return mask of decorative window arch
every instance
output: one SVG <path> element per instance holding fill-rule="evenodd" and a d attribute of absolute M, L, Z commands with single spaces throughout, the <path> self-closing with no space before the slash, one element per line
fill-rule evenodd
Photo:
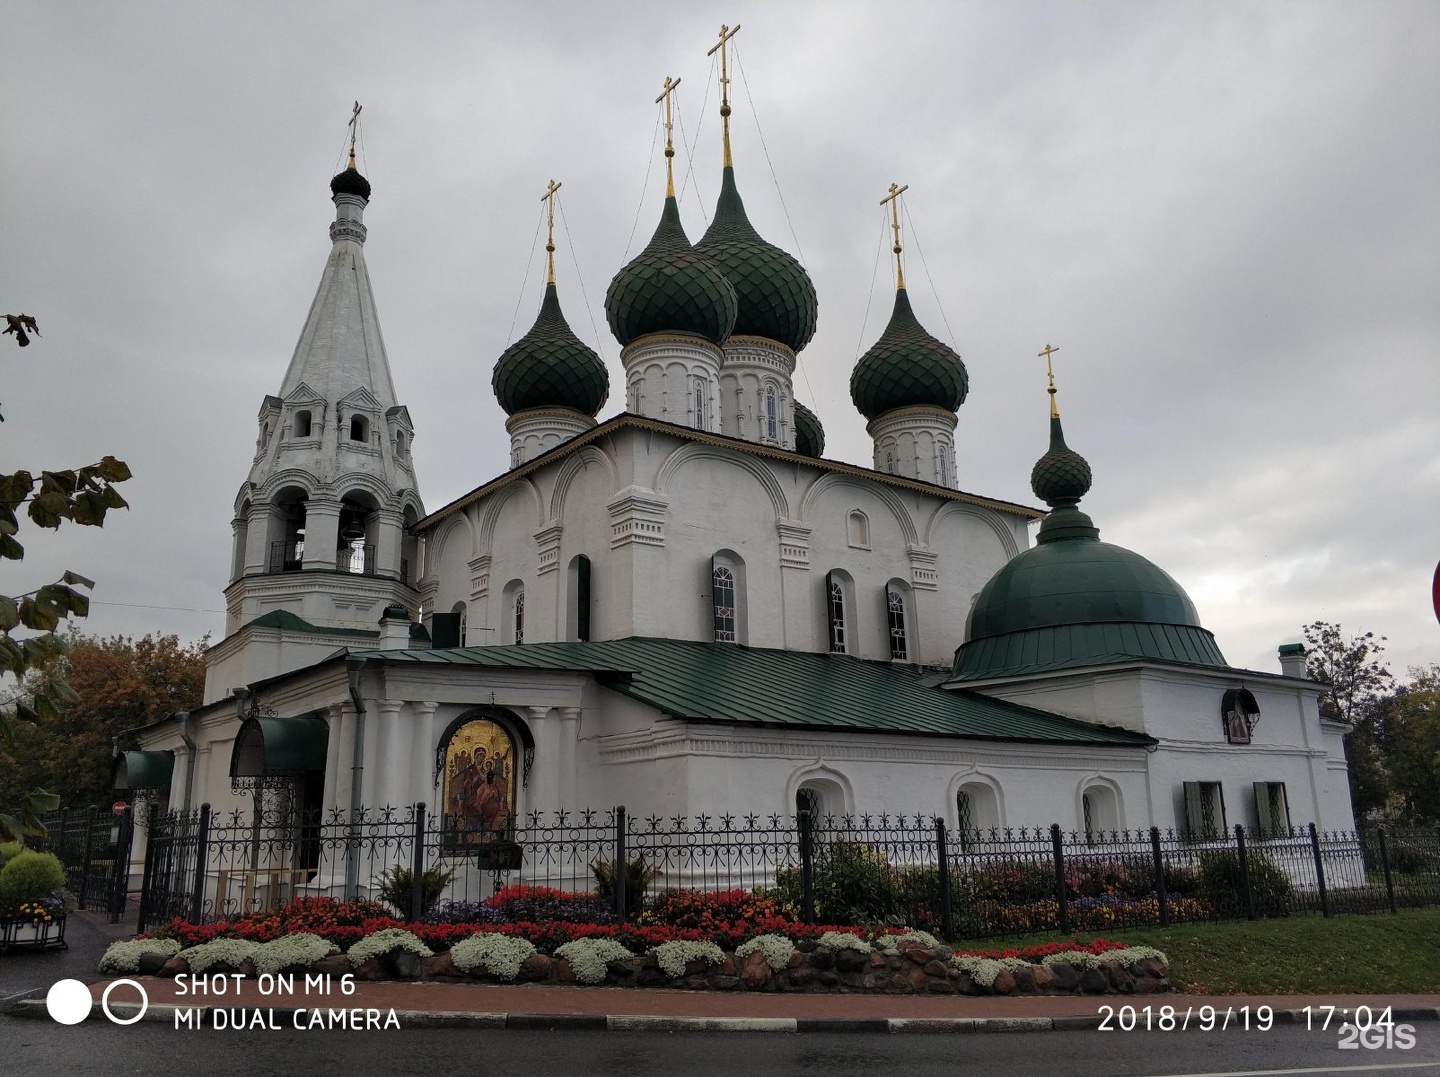
<path fill-rule="evenodd" d="M 870 527 L 868 518 L 863 511 L 856 509 L 849 512 L 847 519 L 847 542 L 850 547 L 869 550 L 871 546 L 870 541 Z"/>
<path fill-rule="evenodd" d="M 895 474 L 895 459 L 893 451 L 887 449 L 885 456 L 885 469 L 886 473 Z"/>
<path fill-rule="evenodd" d="M 299 438 L 306 438 L 312 435 L 312 416 L 309 410 L 297 411 L 294 417 L 294 437 Z"/>
<path fill-rule="evenodd" d="M 1002 817 L 999 798 L 996 788 L 988 782 L 971 778 L 961 782 L 955 792 L 956 818 L 956 830 L 962 849 L 969 852 L 980 842 L 994 835 L 1002 827 Z"/>
<path fill-rule="evenodd" d="M 696 377 L 693 382 L 692 401 L 694 412 L 694 428 L 702 431 L 708 429 L 707 418 L 707 386 L 704 377 Z"/>
<path fill-rule="evenodd" d="M 776 389 L 771 385 L 766 387 L 765 398 L 765 425 L 766 437 L 771 440 L 778 440 L 778 409 Z"/>
<path fill-rule="evenodd" d="M 525 586 L 522 580 L 516 579 L 509 582 L 503 590 L 503 608 L 500 642 L 520 644 L 524 642 L 525 628 Z"/>
<path fill-rule="evenodd" d="M 845 816 L 851 813 L 851 794 L 844 776 L 827 768 L 807 770 L 795 779 L 792 808 L 798 817 L 800 810 L 810 810 L 813 827 L 824 829 L 838 827 Z"/>
<path fill-rule="evenodd" d="M 455 618 L 457 646 L 466 647 L 467 619 L 467 604 L 463 601 L 457 601 L 452 607 L 452 614 Z"/>
<path fill-rule="evenodd" d="M 950 474 L 949 455 L 947 447 L 941 443 L 937 451 L 937 485 L 947 486 L 950 484 Z"/>
<path fill-rule="evenodd" d="M 404 458 L 406 454 L 406 449 L 407 441 L 405 433 L 402 431 L 396 432 L 395 443 L 395 453 L 398 458 Z"/>
<path fill-rule="evenodd" d="M 368 421 L 363 415 L 352 415 L 349 426 L 349 440 L 357 442 L 368 442 L 369 438 Z"/>

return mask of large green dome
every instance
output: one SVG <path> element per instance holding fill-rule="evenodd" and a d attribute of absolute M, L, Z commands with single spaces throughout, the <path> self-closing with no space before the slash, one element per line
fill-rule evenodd
<path fill-rule="evenodd" d="M 852 400 L 859 411 L 870 420 L 897 408 L 926 405 L 957 411 L 968 393 L 968 376 L 963 362 L 956 352 L 926 332 L 914 315 L 905 288 L 897 290 L 892 318 L 879 339 L 859 360 L 852 373 L 850 385 Z"/>
<path fill-rule="evenodd" d="M 659 226 L 645 249 L 612 279 L 606 293 L 605 307 L 609 326 L 622 347 L 647 334 L 662 332 L 692 334 L 720 345 L 731 334 L 738 307 L 735 290 L 719 269 L 692 248 L 683 230 L 675 197 L 668 196 Z"/>
<path fill-rule="evenodd" d="M 593 417 L 608 398 L 609 384 L 607 371 L 597 353 L 577 338 L 562 315 L 555 283 L 547 285 L 538 317 L 531 330 L 504 351 L 495 366 L 491 382 L 498 401 L 508 415 L 538 407 L 566 407 Z"/>
<path fill-rule="evenodd" d="M 1179 583 L 1152 562 L 1128 549 L 1099 541 L 1098 530 L 1076 504 L 1089 487 L 1091 475 L 1087 461 L 1065 445 L 1059 417 L 1051 416 L 1051 447 L 1032 472 L 1032 489 L 1051 505 L 1034 547 L 1013 558 L 991 578 L 977 596 L 967 622 L 966 642 L 956 652 L 954 678 L 960 680 L 1021 675 L 1038 671 L 1146 659 L 1223 667 L 1227 665 L 1211 634 L 1201 624 L 1194 605 Z"/>
<path fill-rule="evenodd" d="M 738 302 L 737 315 L 732 333 L 775 340 L 798 352 L 806 346 L 815 333 L 817 318 L 817 298 L 815 288 L 804 267 L 792 255 L 762 239 L 750 223 L 736 185 L 733 166 L 723 168 L 722 186 L 713 221 L 695 249 L 719 268 L 735 289 Z"/>
<path fill-rule="evenodd" d="M 818 458 L 823 456 L 825 439 L 823 427 L 817 415 L 810 409 L 796 400 L 794 406 L 795 452 L 812 457 Z"/>

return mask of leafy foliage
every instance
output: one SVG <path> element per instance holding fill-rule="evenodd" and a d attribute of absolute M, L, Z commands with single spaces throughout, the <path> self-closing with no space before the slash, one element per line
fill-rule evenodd
<path fill-rule="evenodd" d="M 0 870 L 0 916 L 12 911 L 24 903 L 42 900 L 64 887 L 66 879 L 65 870 L 60 860 L 52 854 L 26 850 L 9 859 Z"/>
<path fill-rule="evenodd" d="M 626 900 L 626 908 L 629 914 L 634 915 L 642 909 L 647 889 L 662 873 L 659 868 L 646 864 L 642 856 L 626 862 L 624 873 L 624 881 Z M 613 904 L 617 881 L 614 861 L 600 861 L 591 866 L 596 882 L 595 895 L 599 899 Z"/>
<path fill-rule="evenodd" d="M 18 731 L 9 749 L 0 749 L 0 788 L 23 788 L 43 784 L 59 796 L 62 805 L 76 808 L 110 802 L 111 739 L 122 730 L 136 728 L 199 705 L 203 694 L 205 641 L 183 646 L 176 636 L 115 637 L 83 637 L 73 631 L 67 636 L 50 635 L 60 646 L 57 655 L 30 671 L 22 685 L 22 699 L 45 699 L 57 685 L 67 701 L 53 711 L 47 709 Z"/>
<path fill-rule="evenodd" d="M 1317 620 L 1303 627 L 1309 678 L 1328 687 L 1320 702 L 1321 716 L 1349 723 L 1353 728 L 1345 737 L 1352 801 L 1357 821 L 1382 812 L 1389 797 L 1383 758 L 1377 706 L 1394 679 L 1380 658 L 1386 638 L 1370 632 L 1353 636 L 1346 635 L 1340 625 Z"/>
<path fill-rule="evenodd" d="M 38 479 L 27 469 L 0 475 L 0 559 L 22 560 L 26 551 L 17 537 L 19 529 L 18 508 L 27 502 L 26 514 L 34 524 L 56 530 L 66 518 L 81 526 L 102 526 L 108 510 L 129 507 L 114 486 L 132 477 L 127 464 L 107 455 L 99 462 L 74 470 L 42 471 Z M 93 582 L 67 569 L 60 580 L 19 596 L 0 595 L 0 675 L 7 672 L 22 682 L 31 670 L 50 664 L 63 653 L 63 642 L 54 632 L 65 618 L 87 616 L 90 601 L 84 591 L 93 587 Z M 59 806 L 59 797 L 42 789 L 6 782 L 0 784 L 0 839 L 16 839 L 45 833 L 38 816 Z M 14 745 L 17 724 L 58 717 L 61 708 L 75 699 L 62 679 L 49 680 L 41 690 L 10 701 L 0 708 L 0 750 Z M 6 315 L 6 333 L 13 333 L 21 348 L 29 344 L 26 330 L 39 334 L 34 316 Z M 13 633 L 22 628 L 39 634 L 17 638 Z"/>
<path fill-rule="evenodd" d="M 1427 669 L 1411 668 L 1411 683 L 1399 687 L 1379 705 L 1379 716 L 1384 732 L 1383 742 L 1392 811 L 1402 821 L 1411 825 L 1440 825 L 1440 665 L 1432 665 Z"/>
<path fill-rule="evenodd" d="M 410 869 L 398 865 L 392 867 L 381 877 L 380 894 L 384 901 L 391 905 L 403 916 L 409 917 L 413 893 L 414 875 Z M 440 895 L 454 877 L 454 872 L 443 868 L 439 863 L 427 868 L 421 878 L 421 916 L 425 914 L 438 902 Z"/>

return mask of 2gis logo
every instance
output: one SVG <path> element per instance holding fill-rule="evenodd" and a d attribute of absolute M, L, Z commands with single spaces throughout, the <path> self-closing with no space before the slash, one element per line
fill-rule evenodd
<path fill-rule="evenodd" d="M 119 1025 L 131 1025 L 141 1020 L 149 1008 L 148 996 L 143 986 L 133 979 L 120 978 L 107 985 L 100 1000 L 101 1011 L 113 1023 Z M 89 986 L 78 980 L 65 979 L 54 983 L 47 993 L 46 1000 L 47 1011 L 55 1022 L 66 1025 L 78 1025 L 89 1016 L 93 1003 Z M 132 988 L 138 995 L 138 1009 L 131 1015 L 121 1015 L 112 1010 L 111 996 L 118 988 Z M 115 1002 L 128 1007 L 134 1005 L 123 993 Z"/>
<path fill-rule="evenodd" d="M 1412 1025 L 1387 1022 L 1368 1025 L 1361 1025 L 1357 1023 L 1345 1023 L 1340 1026 L 1338 1047 L 1342 1050 L 1372 1050 L 1387 1049 L 1410 1050 L 1415 1044 L 1415 1031 Z"/>

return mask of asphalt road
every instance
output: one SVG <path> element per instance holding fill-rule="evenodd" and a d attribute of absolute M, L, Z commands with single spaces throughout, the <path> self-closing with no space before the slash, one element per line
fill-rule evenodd
<path fill-rule="evenodd" d="M 1440 1075 L 1440 1022 L 1417 1024 L 1412 1048 L 1339 1050 L 1337 1035 L 1285 1025 L 1264 1033 L 1133 1033 L 1063 1032 L 960 1034 L 627 1033 L 610 1032 L 416 1029 L 384 1032 L 225 1030 L 185 1031 L 149 1022 L 117 1028 L 94 1016 L 81 1025 L 67 1028 L 42 1020 L 0 1018 L 0 1073 L 111 1077 L 123 1074 L 202 1073 L 209 1077 L 262 1077 L 303 1073 L 387 1077 L 401 1074 L 500 1073 L 634 1077 L 681 1074 L 687 1077 L 765 1077 L 782 1074 L 859 1075 L 900 1073 L 910 1077 L 968 1074 L 1053 1074 L 1068 1077 L 1155 1077 L 1162 1075 L 1399 1074 Z"/>

